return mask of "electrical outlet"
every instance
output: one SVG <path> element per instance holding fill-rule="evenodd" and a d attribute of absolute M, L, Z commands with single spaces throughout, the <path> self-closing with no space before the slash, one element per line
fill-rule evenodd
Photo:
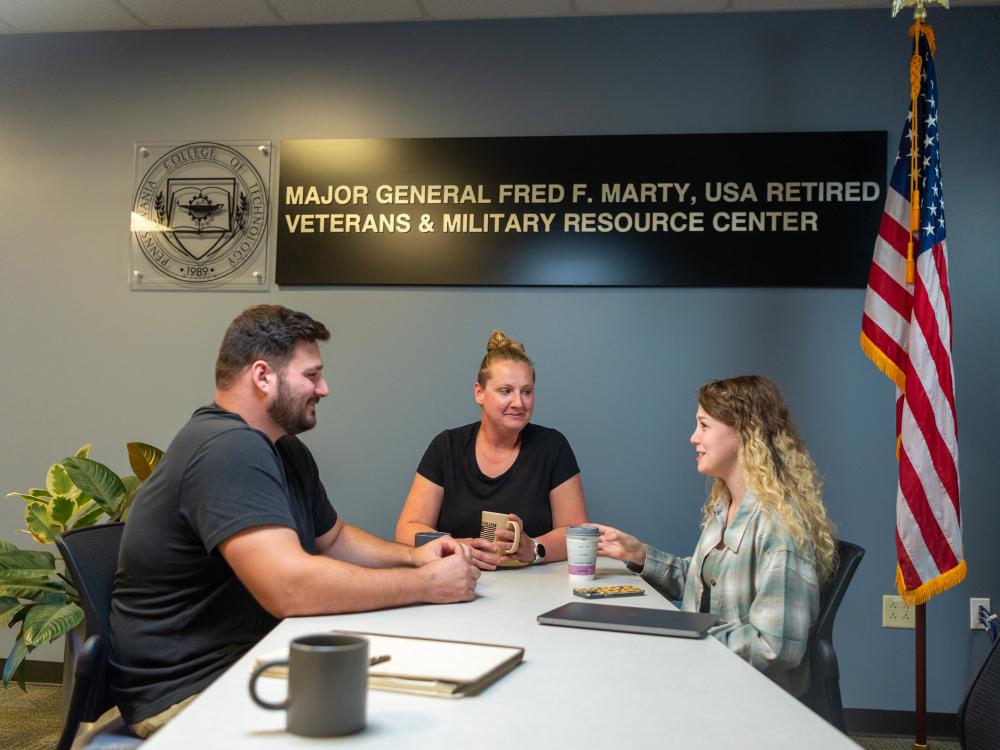
<path fill-rule="evenodd" d="M 990 598 L 970 598 L 970 629 L 984 630 L 986 629 L 979 620 L 979 607 L 983 606 L 989 613 L 990 609 Z"/>
<path fill-rule="evenodd" d="M 904 604 L 898 595 L 883 595 L 882 623 L 882 627 L 891 628 L 907 628 L 912 629 L 915 627 L 914 608 Z"/>

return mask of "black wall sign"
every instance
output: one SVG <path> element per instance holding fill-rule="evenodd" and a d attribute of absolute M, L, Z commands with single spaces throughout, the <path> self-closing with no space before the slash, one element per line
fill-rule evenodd
<path fill-rule="evenodd" d="M 864 287 L 884 201 L 886 166 L 886 132 L 874 132 L 411 139 L 292 140 L 281 143 L 276 279 L 282 285 L 325 285 L 750 286 Z"/>

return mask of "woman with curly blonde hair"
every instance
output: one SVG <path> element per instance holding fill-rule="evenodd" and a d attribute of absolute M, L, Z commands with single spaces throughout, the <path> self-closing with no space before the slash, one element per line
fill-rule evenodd
<path fill-rule="evenodd" d="M 796 430 L 777 385 L 762 376 L 750 375 L 707 383 L 699 389 L 695 431 L 689 439 L 695 449 L 698 472 L 715 478 L 704 510 L 703 531 L 693 556 L 684 558 L 662 552 L 617 529 L 601 525 L 600 555 L 627 562 L 628 567 L 683 601 L 683 610 L 715 613 L 721 622 L 712 632 L 715 637 L 794 695 L 807 691 L 809 681 L 808 662 L 805 658 L 809 632 L 818 615 L 821 585 L 834 576 L 838 563 L 832 527 L 822 500 L 821 487 L 814 464 Z"/>

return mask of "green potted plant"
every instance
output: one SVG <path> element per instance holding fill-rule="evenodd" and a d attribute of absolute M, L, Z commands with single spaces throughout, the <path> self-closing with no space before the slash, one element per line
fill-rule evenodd
<path fill-rule="evenodd" d="M 138 488 L 152 472 L 164 453 L 159 448 L 143 443 L 127 443 L 128 457 L 134 475 L 120 476 L 105 465 L 90 458 L 90 444 L 84 445 L 72 456 L 50 467 L 47 473 L 44 488 L 31 488 L 25 492 L 12 492 L 7 495 L 21 498 L 25 503 L 26 530 L 40 543 L 49 544 L 63 531 L 93 525 L 106 518 L 108 523 L 125 522 Z M 14 645 L 4 665 L 2 684 L 6 688 L 13 679 L 25 690 L 24 660 L 37 646 L 53 641 L 74 629 L 84 618 L 77 591 L 64 572 L 57 567 L 55 557 L 51 552 L 20 549 L 11 542 L 0 540 L 0 626 L 19 627 Z"/>

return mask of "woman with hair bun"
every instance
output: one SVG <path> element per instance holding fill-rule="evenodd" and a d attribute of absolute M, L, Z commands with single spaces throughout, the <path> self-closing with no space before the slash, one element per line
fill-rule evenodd
<path fill-rule="evenodd" d="M 701 537 L 692 557 L 681 558 L 656 549 L 617 529 L 600 525 L 599 554 L 626 562 L 629 568 L 662 587 L 673 598 L 682 598 L 684 611 L 712 612 L 722 621 L 711 633 L 736 653 L 794 695 L 805 693 L 809 683 L 809 666 L 805 657 L 809 632 L 818 615 L 821 584 L 832 578 L 838 567 L 836 546 L 815 466 L 793 424 L 778 387 L 762 376 L 742 376 L 704 384 L 699 390 L 695 429 L 691 437 L 699 473 L 715 478 L 705 505 Z"/>
<path fill-rule="evenodd" d="M 527 564 L 566 559 L 565 527 L 588 521 L 579 468 L 567 439 L 556 430 L 531 424 L 535 392 L 535 371 L 522 343 L 510 339 L 505 333 L 495 330 L 490 336 L 474 387 L 474 397 L 481 410 L 479 422 L 444 431 L 434 438 L 421 461 L 396 526 L 396 541 L 413 544 L 416 532 L 445 530 L 472 549 L 473 562 L 482 569 L 493 570 L 500 564 Z M 502 549 L 509 549 L 514 537 L 512 531 L 497 529 L 497 544 L 479 538 L 482 511 L 506 513 L 524 529 L 517 552 L 502 556 Z"/>

